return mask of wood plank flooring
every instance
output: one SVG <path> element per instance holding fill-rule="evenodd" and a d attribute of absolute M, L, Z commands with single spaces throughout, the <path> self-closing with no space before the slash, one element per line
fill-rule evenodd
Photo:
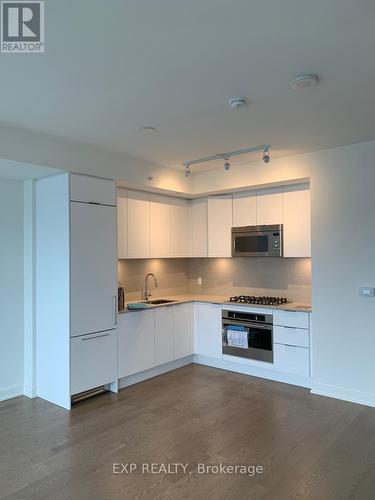
<path fill-rule="evenodd" d="M 36 500 L 172 499 L 342 500 L 347 499 L 369 500 L 375 498 L 375 409 L 313 395 L 304 389 L 197 365 L 191 365 L 122 390 L 117 396 L 109 393 L 76 405 L 70 413 L 40 399 L 29 400 L 23 397 L 0 403 L 0 498 Z M 198 474 L 197 464 L 215 465 L 221 462 L 226 465 L 257 465 L 263 467 L 262 474 Z M 177 474 L 144 474 L 141 470 L 142 463 L 188 463 L 185 473 L 180 469 Z M 131 474 L 113 474 L 113 463 L 136 463 L 138 468 Z"/>

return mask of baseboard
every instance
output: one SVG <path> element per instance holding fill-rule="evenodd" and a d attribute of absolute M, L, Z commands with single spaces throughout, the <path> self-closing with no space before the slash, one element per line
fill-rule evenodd
<path fill-rule="evenodd" d="M 34 398 L 37 396 L 36 387 L 35 387 L 28 385 L 24 385 L 24 387 L 23 394 L 28 397 L 30 398 Z"/>
<path fill-rule="evenodd" d="M 191 355 L 153 368 L 131 375 L 119 379 L 119 389 L 130 386 L 143 381 L 182 367 L 192 363 L 193 361 L 193 356 Z"/>
<path fill-rule="evenodd" d="M 226 359 L 216 358 L 195 354 L 193 358 L 194 363 L 200 364 L 226 370 L 257 377 L 307 388 L 311 388 L 311 380 L 309 377 L 279 372 L 272 369 L 268 369 L 253 365 L 242 363 L 233 362 Z"/>
<path fill-rule="evenodd" d="M 21 396 L 24 394 L 23 390 L 23 386 L 14 386 L 6 388 L 0 389 L 0 401 L 2 401 Z"/>
<path fill-rule="evenodd" d="M 331 385 L 313 382 L 311 392 L 313 394 L 329 397 L 355 403 L 372 407 L 375 407 L 375 394 L 362 392 L 338 386 Z"/>

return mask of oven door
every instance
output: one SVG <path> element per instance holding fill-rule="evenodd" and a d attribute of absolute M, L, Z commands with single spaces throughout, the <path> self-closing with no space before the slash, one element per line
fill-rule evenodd
<path fill-rule="evenodd" d="M 272 363 L 273 361 L 273 342 L 272 325 L 247 322 L 241 323 L 223 319 L 222 340 L 223 354 L 257 360 Z M 244 332 L 238 335 L 233 334 L 233 332 Z"/>

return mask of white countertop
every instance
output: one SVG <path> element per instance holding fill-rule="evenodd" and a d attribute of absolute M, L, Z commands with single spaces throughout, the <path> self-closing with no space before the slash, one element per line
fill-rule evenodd
<path fill-rule="evenodd" d="M 158 297 L 151 298 L 150 300 L 155 300 L 162 299 L 171 300 L 172 302 L 166 304 L 152 305 L 145 306 L 145 309 L 148 309 L 159 307 L 171 306 L 183 303 L 194 302 L 204 302 L 217 304 L 221 305 L 238 306 L 253 308 L 259 307 L 262 308 L 276 309 L 288 311 L 312 312 L 311 304 L 299 302 L 291 302 L 286 304 L 267 306 L 269 305 L 248 304 L 229 302 L 229 296 L 212 295 L 204 294 L 205 295 L 193 294 L 185 294 L 183 295 L 177 295 Z M 125 309 L 118 312 L 121 314 L 144 309 L 128 309 L 127 304 L 143 302 L 140 300 L 138 301 L 133 301 L 125 303 Z"/>

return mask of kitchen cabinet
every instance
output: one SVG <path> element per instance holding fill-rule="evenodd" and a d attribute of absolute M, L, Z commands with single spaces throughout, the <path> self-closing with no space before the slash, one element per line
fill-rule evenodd
<path fill-rule="evenodd" d="M 119 189 L 117 196 L 117 223 L 118 233 L 117 237 L 118 241 L 118 259 L 125 259 L 128 257 L 127 242 L 128 229 L 127 226 L 128 222 L 127 205 L 127 192 L 123 189 Z"/>
<path fill-rule="evenodd" d="M 310 375 L 310 350 L 307 348 L 290 345 L 280 344 L 274 344 L 274 369 L 278 371 L 298 375 L 309 377 Z"/>
<path fill-rule="evenodd" d="M 118 330 L 119 339 L 118 346 L 118 377 L 120 378 L 155 367 L 155 319 L 154 310 L 143 310 L 141 311 L 130 312 L 119 315 Z"/>
<path fill-rule="evenodd" d="M 173 306 L 155 308 L 155 366 L 163 364 L 174 360 L 174 308 Z"/>
<path fill-rule="evenodd" d="M 171 221 L 170 198 L 166 196 L 154 194 L 151 194 L 150 199 L 150 250 L 152 258 L 162 258 L 169 257 L 171 253 L 170 250 L 170 235 Z"/>
<path fill-rule="evenodd" d="M 233 193 L 233 226 L 235 227 L 248 226 L 257 225 L 257 198 L 256 191 L 248 191 L 250 192 Z"/>
<path fill-rule="evenodd" d="M 216 358 L 222 358 L 222 324 L 221 306 L 214 304 L 199 303 L 197 310 L 198 346 L 198 354 Z"/>
<path fill-rule="evenodd" d="M 171 222 L 170 233 L 170 257 L 191 257 L 191 242 L 190 208 L 188 200 L 180 198 L 171 198 L 170 203 L 170 218 Z"/>
<path fill-rule="evenodd" d="M 116 207 L 84 203 L 71 202 L 70 213 L 70 243 L 71 291 L 70 310 L 71 336 L 77 336 L 116 328 L 117 296 L 117 267 Z"/>
<path fill-rule="evenodd" d="M 97 333 L 74 338 L 71 339 L 71 394 L 74 395 L 82 392 L 117 380 L 117 332 L 115 331 Z"/>
<path fill-rule="evenodd" d="M 117 288 L 117 234 L 115 181 L 66 173 L 39 179 L 36 183 L 35 197 L 36 203 L 36 276 L 35 312 L 36 316 L 36 387 L 38 396 L 67 409 L 71 408 L 71 395 L 117 381 L 117 338 L 116 334 Z"/>
<path fill-rule="evenodd" d="M 191 201 L 190 209 L 191 211 L 191 228 L 192 250 L 192 257 L 208 257 L 208 221 L 207 204 L 208 206 L 207 198 L 203 199 L 196 199 Z"/>
<path fill-rule="evenodd" d="M 173 311 L 173 315 L 174 319 L 173 323 L 174 343 L 174 359 L 182 358 L 193 354 L 192 320 L 192 303 L 187 303 L 174 306 L 169 306 Z"/>
<path fill-rule="evenodd" d="M 276 187 L 278 188 L 273 188 L 265 189 L 257 191 L 256 199 L 257 221 L 257 225 L 266 225 L 283 224 L 283 195 L 282 188 Z"/>
<path fill-rule="evenodd" d="M 293 346 L 305 347 L 309 348 L 310 344 L 309 339 L 309 331 L 305 329 L 295 328 L 275 325 L 273 329 L 274 342 L 280 344 L 295 345 Z"/>
<path fill-rule="evenodd" d="M 149 193 L 137 191 L 128 190 L 127 193 L 128 229 L 128 258 L 149 258 L 151 254 L 150 249 L 150 197 Z"/>
<path fill-rule="evenodd" d="M 311 257 L 311 199 L 309 185 L 284 186 L 283 199 L 283 213 L 284 235 L 284 257 Z"/>
<path fill-rule="evenodd" d="M 274 334 L 274 369 L 281 372 L 308 377 L 310 376 L 310 347 L 309 314 L 304 312 L 275 310 L 273 312 Z"/>
<path fill-rule="evenodd" d="M 294 328 L 309 329 L 309 313 L 305 312 L 295 311 L 273 310 L 273 324 L 288 327 Z"/>
<path fill-rule="evenodd" d="M 208 257 L 231 257 L 231 239 L 232 217 L 232 194 L 209 197 L 208 200 Z"/>
<path fill-rule="evenodd" d="M 71 174 L 69 178 L 70 192 L 70 200 L 72 201 L 84 203 L 93 203 L 103 205 L 116 206 L 116 183 L 112 180 L 90 176 L 75 174 Z"/>

